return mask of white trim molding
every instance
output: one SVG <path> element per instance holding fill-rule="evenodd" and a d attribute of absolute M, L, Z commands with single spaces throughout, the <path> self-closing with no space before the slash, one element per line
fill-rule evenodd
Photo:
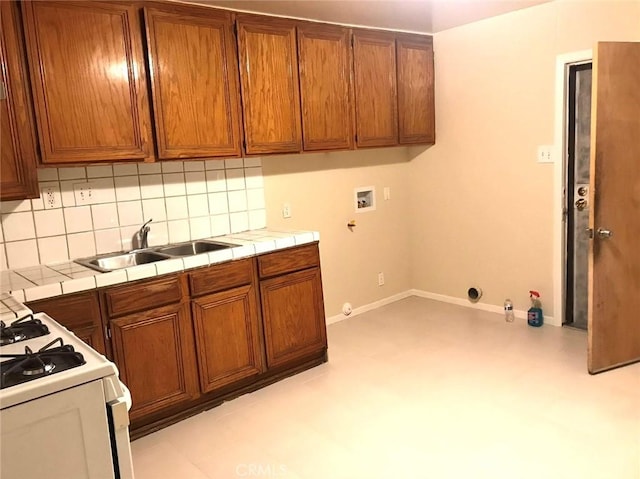
<path fill-rule="evenodd" d="M 411 291 L 405 291 L 382 299 L 353 309 L 352 313 L 347 316 L 340 314 L 326 318 L 326 324 L 329 325 L 358 315 L 401 300 L 411 296 Z"/>
<path fill-rule="evenodd" d="M 568 65 L 590 62 L 594 58 L 592 49 L 558 55 L 556 59 L 555 101 L 554 140 L 554 175 L 553 182 L 554 186 L 553 217 L 553 262 L 552 266 L 553 284 L 553 308 L 555 317 L 558 318 L 556 325 L 561 326 L 565 313 L 564 309 L 565 301 L 565 284 L 564 280 L 565 266 L 565 251 L 563 225 L 564 191 L 564 170 L 567 150 L 566 139 L 566 128 L 565 123 L 566 115 L 568 72 Z"/>
<path fill-rule="evenodd" d="M 326 324 L 329 325 L 378 308 L 391 303 L 413 296 L 429 299 L 465 307 L 494 313 L 502 315 L 504 312 L 503 307 L 486 303 L 471 303 L 467 299 L 444 295 L 416 289 L 412 289 L 354 309 L 352 313 L 348 316 L 341 314 L 326 318 Z M 560 326 L 560 323 L 556 321 L 554 317 L 550 316 L 544 316 L 544 323 L 555 326 Z M 515 317 L 519 319 L 527 319 L 527 311 L 521 310 L 514 310 Z"/>

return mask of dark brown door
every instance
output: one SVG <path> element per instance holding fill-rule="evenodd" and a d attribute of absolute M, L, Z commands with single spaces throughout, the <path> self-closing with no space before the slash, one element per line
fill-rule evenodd
<path fill-rule="evenodd" d="M 67 163 L 106 160 L 142 159 L 151 156 L 151 128 L 138 8 L 120 3 L 46 1 L 48 2 L 23 2 L 29 61 L 42 158 L 43 163 Z"/>
<path fill-rule="evenodd" d="M 231 156 L 240 156 L 239 104 L 237 60 L 232 25 L 231 14 L 227 12 L 193 7 L 166 6 L 164 8 L 144 8 L 153 99 L 155 127 L 158 147 L 158 157 L 162 159 Z"/>
<path fill-rule="evenodd" d="M 50 298 L 28 303 L 28 307 L 37 312 L 44 312 L 71 331 L 83 341 L 102 354 L 106 354 L 105 341 L 97 292 L 92 291 Z"/>
<path fill-rule="evenodd" d="M 640 43 L 599 43 L 595 51 L 593 69 L 591 168 L 591 199 L 590 224 L 594 237 L 591 243 L 589 265 L 588 368 L 593 373 L 640 360 L 640 255 L 638 251 L 640 230 Z"/>
<path fill-rule="evenodd" d="M 261 281 L 260 286 L 267 359 L 267 363 L 270 369 L 323 350 L 326 346 L 326 332 L 320 272 L 319 268 L 313 268 Z"/>
<path fill-rule="evenodd" d="M 263 357 L 256 297 L 256 292 L 251 284 L 226 291 L 205 296 L 192 301 L 192 311 L 195 329 L 201 389 L 203 393 L 210 392 L 243 379 L 259 374 L 263 371 Z"/>
<path fill-rule="evenodd" d="M 399 140 L 400 144 L 427 143 L 435 143 L 435 123 L 433 41 L 430 37 L 414 35 L 407 36 L 399 35 L 396 40 L 397 50 L 398 111 L 399 125 Z"/>
<path fill-rule="evenodd" d="M 394 35 L 387 33 L 354 31 L 354 59 L 357 147 L 392 146 L 398 144 L 397 88 L 396 71 L 396 51 Z"/>
<path fill-rule="evenodd" d="M 0 156 L 1 160 L 0 167 L 0 200 L 7 200 L 39 197 L 36 169 L 36 147 L 35 124 L 32 117 L 32 102 L 28 86 L 28 79 L 24 57 L 25 53 L 19 12 L 16 2 L 2 1 L 0 5 L 1 26 L 0 35 Z"/>
<path fill-rule="evenodd" d="M 243 16 L 238 18 L 238 38 L 246 150 L 248 154 L 287 152 L 301 152 L 300 111 L 295 23 L 289 21 L 263 18 L 258 19 Z"/>
<path fill-rule="evenodd" d="M 348 149 L 353 147 L 354 134 L 353 129 L 353 103 L 352 99 L 350 30 L 346 28 L 306 24 L 298 27 L 298 41 L 300 88 L 302 119 L 303 147 L 305 151 L 340 149 Z"/>
<path fill-rule="evenodd" d="M 198 385 L 193 333 L 188 304 L 177 304 L 133 314 L 110 321 L 114 355 L 120 374 L 120 378 L 131 391 L 133 404 L 130 413 L 132 421 L 165 408 L 198 397 Z"/>

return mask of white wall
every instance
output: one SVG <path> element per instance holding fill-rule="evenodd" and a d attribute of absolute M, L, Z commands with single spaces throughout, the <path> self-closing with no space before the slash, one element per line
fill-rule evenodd
<path fill-rule="evenodd" d="M 412 214 L 411 230 L 412 286 L 417 289 L 460 298 L 466 297 L 467 288 L 474 284 L 484 290 L 483 302 L 500 306 L 507 296 L 514 301 L 516 309 L 528 309 L 528 289 L 540 290 L 546 313 L 553 316 L 553 214 L 553 165 L 536 163 L 537 146 L 554 144 L 554 89 L 556 56 L 568 52 L 589 49 L 598 41 L 640 40 L 640 1 L 556 1 L 438 33 L 434 38 L 436 85 L 437 145 L 412 160 L 409 170 Z"/>

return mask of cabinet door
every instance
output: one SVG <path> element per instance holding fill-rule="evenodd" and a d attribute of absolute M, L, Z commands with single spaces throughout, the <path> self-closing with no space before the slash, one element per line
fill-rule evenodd
<path fill-rule="evenodd" d="M 397 69 L 398 91 L 399 137 L 400 144 L 425 143 L 435 143 L 435 117 L 433 47 L 432 38 L 421 36 L 413 35 L 411 36 L 398 36 L 397 41 Z"/>
<path fill-rule="evenodd" d="M 22 31 L 17 3 L 2 1 L 0 5 L 0 19 L 1 23 L 0 36 L 0 154 L 1 161 L 0 166 L 0 200 L 32 198 L 39 196 L 36 172 L 36 151 L 35 126 L 32 116 L 32 101 L 28 87 L 27 74 L 24 59 L 24 45 L 22 39 Z"/>
<path fill-rule="evenodd" d="M 301 151 L 300 113 L 295 24 L 288 21 L 264 18 L 258 19 L 240 16 L 237 23 L 244 122 L 246 153 L 251 154 L 287 152 L 297 152 Z"/>
<path fill-rule="evenodd" d="M 121 379 L 131 391 L 133 404 L 130 413 L 132 421 L 165 408 L 198 397 L 197 375 L 193 334 L 188 304 L 181 303 L 148 311 L 136 313 L 110 321 L 115 361 L 119 369 Z"/>
<path fill-rule="evenodd" d="M 237 60 L 230 13 L 216 10 L 185 7 L 166 6 L 164 8 L 144 8 L 153 99 L 155 128 L 158 147 L 158 157 L 162 159 L 231 156 L 240 156 L 239 105 Z"/>
<path fill-rule="evenodd" d="M 195 328 L 201 389 L 203 393 L 210 392 L 243 379 L 259 374 L 263 371 L 263 357 L 255 288 L 250 284 L 226 291 L 202 297 L 192 301 L 192 311 Z"/>
<path fill-rule="evenodd" d="M 321 280 L 319 268 L 313 268 L 262 281 L 260 285 L 267 360 L 267 365 L 271 368 L 285 364 L 323 350 L 327 344 Z"/>
<path fill-rule="evenodd" d="M 44 312 L 74 333 L 83 341 L 102 354 L 106 354 L 105 342 L 98 298 L 95 291 L 81 293 L 50 298 L 28 303 L 28 307 L 37 312 Z"/>
<path fill-rule="evenodd" d="M 300 89 L 302 118 L 303 146 L 305 151 L 339 149 L 348 149 L 353 147 L 353 104 L 352 100 L 350 30 L 346 28 L 306 24 L 298 27 L 298 40 Z"/>
<path fill-rule="evenodd" d="M 48 2 L 23 2 L 29 61 L 42 158 L 43 163 L 66 163 L 108 160 L 144 159 L 150 155 L 151 127 L 138 11 L 135 7 L 119 3 L 46 1 Z"/>
<path fill-rule="evenodd" d="M 398 144 L 397 99 L 396 60 L 395 39 L 394 35 L 378 32 L 354 32 L 354 61 L 357 147 L 391 146 Z"/>

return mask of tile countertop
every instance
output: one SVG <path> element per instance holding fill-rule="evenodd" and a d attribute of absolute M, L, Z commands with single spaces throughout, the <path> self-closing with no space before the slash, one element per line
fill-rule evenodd
<path fill-rule="evenodd" d="M 296 231 L 261 229 L 232 234 L 206 239 L 232 243 L 238 245 L 232 248 L 190 256 L 163 260 L 158 262 L 130 267 L 105 273 L 99 272 L 70 261 L 48 265 L 41 265 L 13 270 L 0 271 L 0 293 L 9 293 L 19 302 L 27 302 L 137 280 L 227 261 L 312 242 L 319 240 L 319 233 L 310 231 Z"/>

